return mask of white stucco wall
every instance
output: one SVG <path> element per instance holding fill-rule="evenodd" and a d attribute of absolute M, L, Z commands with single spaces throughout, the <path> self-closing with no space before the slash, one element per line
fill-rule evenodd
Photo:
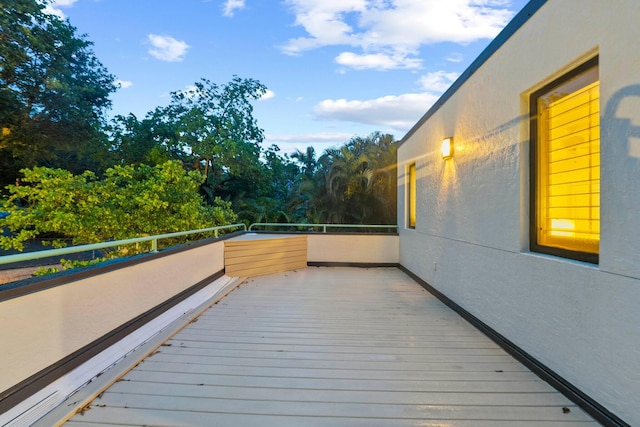
<path fill-rule="evenodd" d="M 362 234 L 308 234 L 308 253 L 307 258 L 309 262 L 326 262 L 369 263 L 373 264 L 384 263 L 399 263 L 399 235 L 366 234 Z"/>
<path fill-rule="evenodd" d="M 399 147 L 399 187 L 400 263 L 633 426 L 640 425 L 640 245 L 640 56 L 637 44 L 640 39 L 640 10 L 637 0 L 550 0 L 524 24 L 445 104 Z M 528 95 L 597 53 L 600 59 L 601 119 L 601 238 L 599 266 L 529 252 L 529 141 Z M 417 166 L 417 228 L 406 229 L 405 194 L 405 167 L 415 161 Z M 443 137 L 455 136 L 455 158 L 444 162 L 438 151 Z"/>
<path fill-rule="evenodd" d="M 220 241 L 211 244 L 74 282 L 9 300 L 0 302 L 0 343 L 5 344 L 0 354 L 0 364 L 2 371 L 0 378 L 0 390 L 5 390 L 65 357 L 139 315 L 162 303 L 184 290 L 224 268 L 224 242 Z"/>

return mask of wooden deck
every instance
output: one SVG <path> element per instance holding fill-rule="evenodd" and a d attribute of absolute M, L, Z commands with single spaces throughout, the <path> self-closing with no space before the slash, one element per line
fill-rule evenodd
<path fill-rule="evenodd" d="M 129 425 L 162 426 L 470 426 L 597 426 L 596 422 L 400 271 L 396 269 L 312 268 L 251 279 L 186 327 L 95 400 L 87 410 L 68 421 L 68 427 Z"/>

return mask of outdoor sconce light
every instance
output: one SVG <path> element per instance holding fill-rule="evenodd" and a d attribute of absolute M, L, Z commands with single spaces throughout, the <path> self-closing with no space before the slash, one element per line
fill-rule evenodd
<path fill-rule="evenodd" d="M 442 157 L 444 160 L 449 159 L 453 157 L 453 137 L 448 137 L 443 139 L 441 147 L 441 151 Z"/>

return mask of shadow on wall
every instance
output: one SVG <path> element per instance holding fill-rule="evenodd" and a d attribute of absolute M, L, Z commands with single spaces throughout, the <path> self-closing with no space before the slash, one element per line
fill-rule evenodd
<path fill-rule="evenodd" d="M 621 142 L 626 139 L 626 150 L 629 157 L 640 159 L 640 126 L 634 126 L 630 118 L 624 118 L 616 117 L 620 110 L 624 110 L 626 106 L 637 112 L 637 102 L 632 106 L 627 103 L 622 102 L 631 98 L 640 98 L 640 85 L 632 85 L 621 89 L 613 95 L 607 105 L 602 122 L 605 128 L 603 131 L 609 137 L 611 141 Z"/>

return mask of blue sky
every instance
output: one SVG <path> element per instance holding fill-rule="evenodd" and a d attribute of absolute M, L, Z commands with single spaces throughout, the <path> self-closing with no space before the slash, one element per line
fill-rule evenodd
<path fill-rule="evenodd" d="M 110 115 L 134 113 L 140 120 L 155 107 L 169 103 L 169 93 L 187 88 L 202 77 L 222 85 L 235 76 L 260 80 L 269 90 L 267 95 L 255 104 L 254 114 L 266 136 L 265 145 L 277 144 L 285 154 L 313 145 L 319 153 L 328 147 L 341 145 L 355 135 L 365 136 L 374 131 L 389 132 L 399 140 L 525 4 L 527 0 L 56 0 L 49 7 L 50 11 L 66 18 L 94 43 L 93 49 L 99 59 L 120 82 L 121 88 L 112 96 L 113 106 Z"/>

